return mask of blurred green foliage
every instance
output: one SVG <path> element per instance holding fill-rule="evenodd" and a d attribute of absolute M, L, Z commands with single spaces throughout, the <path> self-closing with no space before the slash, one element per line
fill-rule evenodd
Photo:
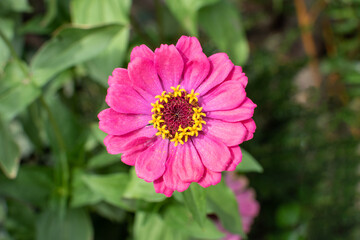
<path fill-rule="evenodd" d="M 98 0 L 0 0 L 0 166 L 3 173 L 0 177 L 0 239 L 8 240 L 47 239 L 157 239 L 217 239 L 223 236 L 207 214 L 216 214 L 227 231 L 239 234 L 243 233 L 234 195 L 224 183 L 205 189 L 193 184 L 184 194 L 176 194 L 170 199 L 155 193 L 152 184 L 138 179 L 133 169 L 120 162 L 121 156 L 108 155 L 103 145 L 104 133 L 98 129 L 96 116 L 105 105 L 107 78 L 115 67 L 126 67 L 132 47 L 144 43 L 153 48 L 163 43 L 174 43 L 182 34 L 198 36 L 207 55 L 220 51 L 227 52 L 234 63 L 243 66 L 249 78 L 247 93 L 258 106 L 254 114 L 258 128 L 254 139 L 244 145 L 249 152 L 243 151 L 243 161 L 237 168 L 238 173 L 247 173 L 260 201 L 261 211 L 249 236 L 250 239 L 360 239 L 359 191 L 355 188 L 359 182 L 360 94 L 360 4 L 359 0 L 305 1 L 313 21 L 308 29 L 301 29 L 297 22 L 294 1 L 208 0 L 160 1 Z M 309 63 L 312 59 L 304 53 L 301 37 L 302 31 L 310 31 L 314 39 L 322 84 L 316 87 Z"/>

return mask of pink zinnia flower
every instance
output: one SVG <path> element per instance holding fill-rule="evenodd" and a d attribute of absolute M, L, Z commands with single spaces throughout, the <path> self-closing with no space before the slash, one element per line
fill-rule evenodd
<path fill-rule="evenodd" d="M 255 198 L 255 193 L 253 189 L 247 188 L 248 184 L 248 179 L 243 176 L 239 176 L 234 173 L 227 173 L 225 177 L 226 183 L 229 187 L 234 193 L 238 204 L 239 213 L 242 219 L 242 225 L 245 233 L 249 233 L 252 224 L 255 217 L 259 214 L 260 208 L 259 204 Z M 220 223 L 221 222 L 217 221 L 217 225 L 220 230 L 226 234 L 223 240 L 241 240 L 241 236 L 227 232 Z"/>
<path fill-rule="evenodd" d="M 105 102 L 111 107 L 104 110 L 98 114 L 100 129 L 109 134 L 104 140 L 107 150 L 110 154 L 116 154 L 123 153 L 121 160 L 126 164 L 134 166 L 138 177 L 148 182 L 154 182 L 155 191 L 170 197 L 175 189 L 180 192 L 187 189 L 191 182 L 197 182 L 204 187 L 220 183 L 222 171 L 233 171 L 242 158 L 239 144 L 252 138 L 256 127 L 252 117 L 256 106 L 246 95 L 245 89 L 248 80 L 240 67 L 233 64 L 225 53 L 218 53 L 208 57 L 203 53 L 198 38 L 182 36 L 175 45 L 162 45 L 153 52 L 145 45 L 137 46 L 132 50 L 128 69 L 116 68 L 108 79 L 109 87 Z"/>

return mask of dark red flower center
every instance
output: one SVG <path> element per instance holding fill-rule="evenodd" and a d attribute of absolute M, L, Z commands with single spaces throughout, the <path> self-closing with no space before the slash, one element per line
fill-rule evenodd
<path fill-rule="evenodd" d="M 175 146 L 179 143 L 183 144 L 188 141 L 189 136 L 198 136 L 198 132 L 202 130 L 202 125 L 206 122 L 201 118 L 207 115 L 202 112 L 202 107 L 199 107 L 197 95 L 200 95 L 193 90 L 188 94 L 185 89 L 180 89 L 180 84 L 176 88 L 171 86 L 172 92 L 162 92 L 162 94 L 154 97 L 160 99 L 151 104 L 153 108 L 152 111 L 153 113 L 151 122 L 154 127 L 158 129 L 156 135 L 161 136 L 172 140 L 169 140 L 175 142 Z"/>

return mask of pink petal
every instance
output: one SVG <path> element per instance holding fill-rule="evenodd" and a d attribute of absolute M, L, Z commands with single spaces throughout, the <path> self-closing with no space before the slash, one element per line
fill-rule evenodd
<path fill-rule="evenodd" d="M 186 63 L 185 69 L 184 72 L 184 81 L 181 82 L 182 87 L 183 87 L 189 92 L 193 89 L 195 90 L 203 81 L 208 75 L 210 68 L 210 64 L 205 54 L 201 53 L 200 54 Z"/>
<path fill-rule="evenodd" d="M 248 78 L 244 75 L 246 74 L 242 72 L 242 68 L 239 66 L 235 66 L 233 70 L 229 75 L 226 80 L 234 80 L 238 81 L 242 84 L 244 88 L 246 87 L 248 82 Z"/>
<path fill-rule="evenodd" d="M 180 54 L 174 45 L 167 45 L 163 44 L 155 50 L 155 66 L 156 70 L 162 81 L 165 91 L 171 91 L 170 87 L 175 87 L 178 85 L 183 72 L 184 67 L 184 63 L 182 58 Z"/>
<path fill-rule="evenodd" d="M 260 209 L 259 205 L 255 199 L 255 194 L 253 190 L 251 189 L 249 189 L 244 192 L 236 195 L 237 201 L 240 202 L 239 206 L 239 210 L 242 216 L 249 216 L 254 217 L 257 215 L 258 215 Z"/>
<path fill-rule="evenodd" d="M 244 100 L 246 96 L 245 90 L 241 84 L 237 81 L 231 80 L 233 81 L 227 81 L 218 86 L 208 93 L 202 97 L 201 101 L 202 103 L 201 105 L 205 111 L 229 110 L 239 106 Z"/>
<path fill-rule="evenodd" d="M 134 47 L 130 55 L 130 61 L 133 61 L 136 57 L 140 57 L 150 59 L 148 60 L 154 61 L 154 56 L 155 56 L 152 50 L 145 45 L 143 43 L 142 45 Z"/>
<path fill-rule="evenodd" d="M 181 149 L 181 154 L 174 163 L 174 169 L 177 169 L 180 179 L 185 182 L 196 182 L 201 178 L 203 177 L 204 171 L 205 169 L 197 152 L 192 142 L 190 141 L 189 141 L 183 145 L 177 147 Z"/>
<path fill-rule="evenodd" d="M 248 134 L 245 140 L 246 141 L 247 141 L 253 138 L 253 133 L 254 133 L 256 129 L 256 125 L 253 119 L 249 119 L 247 120 L 242 122 L 247 129 L 248 130 Z"/>
<path fill-rule="evenodd" d="M 251 228 L 251 226 L 253 222 L 253 217 L 243 216 L 242 217 L 242 221 L 243 229 L 245 233 L 249 233 Z"/>
<path fill-rule="evenodd" d="M 194 37 L 182 36 L 178 41 L 176 45 L 176 47 L 179 51 L 181 54 L 183 58 L 185 63 L 189 60 L 190 60 L 197 57 L 199 53 L 200 54 L 203 53 L 202 50 L 200 43 L 196 37 Z"/>
<path fill-rule="evenodd" d="M 115 68 L 112 73 L 112 76 L 109 76 L 108 81 L 108 85 L 110 86 L 114 84 L 121 84 L 128 85 L 132 85 L 131 81 L 129 77 L 127 69 L 121 68 Z"/>
<path fill-rule="evenodd" d="M 158 137 L 152 137 L 154 138 L 142 139 L 141 142 L 142 140 L 141 144 L 137 145 L 138 146 L 134 145 L 134 147 L 124 152 L 121 157 L 121 161 L 128 165 L 133 166 L 135 166 L 137 159 L 141 158 L 143 153 L 149 146 L 153 145 L 157 138 Z"/>
<path fill-rule="evenodd" d="M 156 95 L 160 95 L 163 90 L 160 80 L 158 77 L 153 61 L 148 59 L 148 58 L 137 57 L 131 61 L 128 66 L 128 69 L 130 78 L 134 83 L 134 85 L 150 93 L 154 99 L 155 94 Z"/>
<path fill-rule="evenodd" d="M 168 197 L 171 197 L 173 192 L 175 191 L 171 189 L 166 186 L 164 182 L 163 177 L 160 177 L 160 178 L 154 181 L 154 188 L 156 193 L 161 193 Z"/>
<path fill-rule="evenodd" d="M 176 168 L 174 163 L 178 161 L 182 158 L 183 158 L 183 153 L 184 151 L 183 146 L 179 146 L 175 147 L 172 143 L 169 146 L 169 156 L 166 163 L 166 169 L 164 173 L 163 178 L 165 182 L 165 185 L 171 189 L 181 192 L 185 191 L 189 186 L 191 184 L 189 183 L 184 182 L 180 179 L 178 169 Z"/>
<path fill-rule="evenodd" d="M 148 124 L 151 119 L 150 115 L 143 115 L 127 114 L 119 113 L 110 108 L 101 111 L 98 115 L 99 121 L 99 127 L 102 131 L 112 135 L 121 135 L 138 129 L 143 127 Z"/>
<path fill-rule="evenodd" d="M 248 132 L 247 130 L 242 123 L 243 122 L 225 122 L 220 120 L 207 118 L 205 119 L 206 123 L 205 132 L 215 137 L 220 140 L 228 146 L 236 146 L 243 142 L 247 136 Z"/>
<path fill-rule="evenodd" d="M 203 95 L 216 86 L 223 82 L 229 74 L 233 68 L 234 66 L 232 62 L 230 61 L 228 56 L 224 53 L 218 53 L 213 55 L 208 58 L 209 59 L 211 68 L 209 76 L 202 83 L 198 88 L 196 91 L 197 92 L 201 94 L 199 95 Z"/>
<path fill-rule="evenodd" d="M 229 188 L 233 191 L 235 195 L 239 194 L 246 190 L 246 189 L 248 185 L 248 180 L 246 177 L 238 175 L 237 173 L 233 172 L 227 172 L 225 175 L 225 181 Z"/>
<path fill-rule="evenodd" d="M 249 98 L 245 98 L 245 99 L 241 105 L 231 110 L 217 111 L 215 111 L 207 112 L 207 117 L 216 119 L 220 119 L 224 121 L 233 122 L 241 121 L 246 120 L 252 118 L 255 109 L 257 105 L 252 102 Z"/>
<path fill-rule="evenodd" d="M 127 165 L 131 166 L 135 166 L 137 156 L 138 152 L 133 152 L 130 154 L 124 155 L 124 153 L 121 157 L 121 161 Z"/>
<path fill-rule="evenodd" d="M 152 107 L 148 101 L 144 99 L 142 95 L 141 95 L 132 87 L 118 84 L 114 84 L 108 88 L 108 92 L 106 98 L 106 102 L 110 107 L 116 111 L 121 113 L 144 114 L 151 115 L 151 111 Z"/>
<path fill-rule="evenodd" d="M 116 135 L 109 135 L 104 139 L 104 143 L 106 147 L 108 152 L 111 154 L 115 154 L 124 153 L 133 149 L 139 149 L 139 147 L 144 145 L 150 139 L 156 135 L 157 129 L 156 129 L 151 126 L 146 126 L 142 128 L 128 133 L 120 136 Z"/>
<path fill-rule="evenodd" d="M 168 155 L 168 147 L 169 143 L 168 139 L 164 140 L 162 138 L 158 137 L 152 145 L 142 152 L 140 156 L 136 159 L 135 168 L 138 177 L 143 179 L 148 182 L 152 182 L 162 176 L 165 170 L 165 165 Z"/>
<path fill-rule="evenodd" d="M 203 134 L 199 134 L 199 136 L 192 139 L 196 149 L 198 152 L 203 163 L 208 169 L 212 171 L 219 172 L 224 171 L 227 167 L 231 159 L 231 154 L 228 148 L 224 143 L 219 140 L 208 135 Z"/>
<path fill-rule="evenodd" d="M 198 184 L 205 188 L 211 186 L 211 185 L 215 185 L 219 183 L 220 183 L 221 179 L 221 173 L 217 172 L 214 172 L 208 169 L 206 169 L 204 173 L 204 175 L 202 179 L 198 182 Z"/>
<path fill-rule="evenodd" d="M 242 155 L 241 150 L 239 146 L 232 146 L 234 147 L 229 147 L 229 149 L 231 153 L 231 161 L 227 167 L 226 171 L 234 171 L 239 163 L 240 163 L 242 159 Z"/>

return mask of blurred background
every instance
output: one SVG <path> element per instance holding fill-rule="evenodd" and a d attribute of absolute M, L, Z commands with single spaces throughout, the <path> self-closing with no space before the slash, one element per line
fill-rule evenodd
<path fill-rule="evenodd" d="M 197 36 L 208 56 L 217 52 L 226 52 L 236 65 L 241 65 L 249 79 L 247 94 L 257 105 L 254 117 L 257 127 L 254 139 L 241 145 L 262 165 L 263 173 L 259 165 L 245 172 L 261 208 L 249 234 L 249 239 L 291 240 L 310 239 L 360 239 L 360 142 L 360 0 L 105 0 L 0 0 L 0 165 L 3 172 L 0 176 L 0 240 L 55 239 L 189 239 L 176 233 L 182 224 L 172 221 L 172 230 L 160 228 L 173 220 L 164 207 L 174 201 L 153 193 L 153 188 L 138 181 L 131 170 L 119 161 L 119 156 L 108 155 L 102 143 L 104 135 L 97 127 L 97 113 L 104 108 L 108 77 L 115 67 L 127 67 L 131 50 L 136 45 L 145 44 L 153 50 L 162 43 L 175 44 L 180 35 Z M 155 230 L 173 232 L 160 237 L 148 234 Z M 190 234 L 190 238 L 216 238 L 211 233 L 203 235 Z M 164 221 L 156 215 L 145 215 L 149 212 L 165 212 Z M 137 201 L 116 201 L 124 196 Z M 59 229 L 72 234 L 59 235 Z"/>

